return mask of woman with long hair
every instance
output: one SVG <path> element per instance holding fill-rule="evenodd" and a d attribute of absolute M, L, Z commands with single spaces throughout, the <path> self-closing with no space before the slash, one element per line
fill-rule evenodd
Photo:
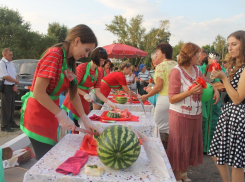
<path fill-rule="evenodd" d="M 92 123 L 85 113 L 78 94 L 77 93 L 76 66 L 76 61 L 84 57 L 87 57 L 89 52 L 97 46 L 97 39 L 92 30 L 88 26 L 80 24 L 74 27 L 75 28 L 70 29 L 64 42 L 53 46 L 46 51 L 39 62 L 34 75 L 32 86 L 29 93 L 22 97 L 23 104 L 22 107 L 21 121 L 20 122 L 22 131 L 29 137 L 35 152 L 37 160 L 39 159 L 58 142 L 57 137 L 57 132 L 59 123 L 64 129 L 70 130 L 74 130 L 75 126 L 73 121 L 68 117 L 65 111 L 59 108 L 59 96 L 61 92 L 69 89 L 69 94 L 70 100 L 79 114 L 84 125 L 88 129 L 94 129 L 100 132 L 98 128 Z"/>
<path fill-rule="evenodd" d="M 245 83 L 244 85 L 245 79 L 245 31 L 236 31 L 228 36 L 228 48 L 230 56 L 228 63 L 228 78 L 224 72 L 215 70 L 211 73 L 212 77 L 217 78 L 222 80 L 227 93 L 226 103 L 222 109 L 216 128 L 210 147 L 209 151 L 209 155 L 213 156 L 214 161 L 224 182 L 230 182 L 230 175 L 228 165 L 232 167 L 232 181 L 237 182 L 244 182 L 244 174 L 243 169 L 245 166 L 245 98 Z"/>
<path fill-rule="evenodd" d="M 189 168 L 190 164 L 195 167 L 203 163 L 203 150 L 202 127 L 202 104 L 201 99 L 203 90 L 201 85 L 197 85 L 189 89 L 189 87 L 193 85 L 195 81 L 198 77 L 202 77 L 206 82 L 209 82 L 202 74 L 198 67 L 196 66 L 199 60 L 199 56 L 200 48 L 196 44 L 190 43 L 185 43 L 182 47 L 179 55 L 177 61 L 178 65 L 174 67 L 171 71 L 169 78 L 169 88 L 168 93 L 170 105 L 169 110 L 169 133 L 167 153 L 169 160 L 175 175 L 177 181 L 180 182 L 182 178 L 185 181 L 191 181 L 187 176 L 186 172 Z M 219 97 L 219 92 L 213 86 L 214 92 L 214 98 L 218 103 Z"/>
<path fill-rule="evenodd" d="M 107 59 L 107 52 L 102 47 L 98 47 L 91 52 L 91 61 L 88 63 L 84 63 L 79 65 L 76 69 L 78 86 L 77 91 L 81 100 L 84 110 L 85 114 L 89 114 L 90 110 L 89 109 L 89 102 L 93 102 L 92 101 L 91 95 L 89 95 L 89 91 L 91 87 L 94 87 L 94 90 L 97 97 L 101 100 L 106 103 L 113 108 L 116 106 L 102 94 L 101 95 L 100 89 L 101 85 L 101 81 L 103 73 L 99 71 L 98 72 L 98 67 L 104 64 L 104 63 Z M 75 108 L 69 100 L 70 100 L 69 95 L 67 95 L 63 103 L 62 107 L 68 114 L 70 110 L 72 113 L 73 119 L 77 127 L 78 125 L 79 127 L 78 121 L 80 117 L 78 112 L 77 112 Z"/>
<path fill-rule="evenodd" d="M 109 95 L 111 91 L 111 89 L 120 89 L 124 91 L 125 93 L 130 94 L 132 95 L 130 96 L 137 98 L 137 96 L 134 92 L 129 90 L 125 76 L 126 75 L 128 75 L 131 70 L 131 63 L 124 61 L 119 66 L 119 71 L 113 72 L 104 77 L 101 82 L 101 87 L 100 89 L 102 94 L 107 98 Z M 101 108 L 102 107 L 98 105 L 93 103 L 93 109 L 96 110 L 100 110 Z M 100 100 L 96 100 L 99 102 L 104 103 Z"/>

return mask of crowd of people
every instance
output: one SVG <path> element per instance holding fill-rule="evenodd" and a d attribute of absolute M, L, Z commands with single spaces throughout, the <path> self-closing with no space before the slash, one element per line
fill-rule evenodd
<path fill-rule="evenodd" d="M 191 181 L 186 174 L 190 166 L 196 166 L 203 163 L 203 154 L 206 153 L 212 157 L 224 182 L 229 181 L 244 182 L 245 154 L 245 87 L 243 83 L 245 79 L 245 31 L 237 31 L 228 36 L 228 53 L 222 61 L 219 54 L 215 52 L 207 52 L 194 43 L 187 43 L 183 45 L 177 58 L 177 62 L 172 58 L 173 48 L 169 43 L 162 42 L 156 46 L 156 50 L 151 54 L 152 62 L 152 68 L 146 68 L 145 64 L 133 65 L 128 61 L 124 61 L 116 68 L 109 58 L 105 49 L 97 46 L 97 38 L 91 29 L 85 25 L 77 25 L 69 31 L 65 41 L 47 49 L 41 58 L 35 72 L 31 89 L 22 99 L 23 103 L 22 108 L 20 126 L 15 123 L 13 118 L 14 106 L 14 97 L 19 81 L 12 62 L 13 52 L 7 48 L 2 51 L 3 57 L 0 63 L 0 76 L 4 78 L 4 89 L 1 93 L 2 100 L 1 105 L 1 130 L 10 132 L 19 127 L 29 137 L 35 152 L 37 160 L 39 159 L 58 142 L 58 125 L 67 130 L 73 130 L 78 126 L 82 126 L 88 129 L 103 132 L 87 118 L 90 111 L 90 103 L 93 102 L 92 110 L 100 110 L 103 103 L 107 103 L 112 109 L 117 107 L 107 98 L 112 89 L 120 89 L 131 96 L 136 98 L 141 97 L 142 101 L 148 100 L 155 106 L 154 115 L 154 120 L 159 130 L 161 140 L 166 151 L 177 181 Z M 86 57 L 91 51 L 91 62 L 76 65 L 76 60 Z M 68 89 L 68 91 L 60 108 L 59 95 Z M 210 85 L 211 91 L 197 81 L 202 79 L 205 85 Z M 232 175 L 230 176 L 228 165 L 232 167 Z M 67 115 L 72 111 L 72 119 Z M 210 99 L 206 101 L 207 95 L 210 95 Z"/>

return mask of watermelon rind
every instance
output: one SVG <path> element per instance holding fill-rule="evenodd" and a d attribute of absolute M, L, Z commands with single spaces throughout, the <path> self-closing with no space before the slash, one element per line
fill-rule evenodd
<path fill-rule="evenodd" d="M 120 112 L 108 111 L 107 116 L 107 117 L 112 118 L 120 118 L 121 117 L 121 113 Z"/>
<path fill-rule="evenodd" d="M 125 104 L 127 102 L 128 98 L 126 97 L 115 97 L 115 100 L 120 104 Z"/>
<path fill-rule="evenodd" d="M 100 136 L 97 140 L 97 153 L 100 160 L 104 165 L 110 168 L 118 170 L 119 169 L 124 169 L 129 167 L 134 164 L 135 161 L 137 160 L 140 153 L 141 147 L 140 143 L 137 136 L 136 135 L 133 131 L 124 126 L 120 125 L 114 125 L 109 127 L 102 132 Z"/>

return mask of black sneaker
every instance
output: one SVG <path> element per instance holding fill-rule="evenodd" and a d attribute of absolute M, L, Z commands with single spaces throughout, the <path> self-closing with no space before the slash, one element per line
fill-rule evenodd
<path fill-rule="evenodd" d="M 10 124 L 10 128 L 20 128 L 20 126 L 15 123 L 11 123 L 13 124 Z"/>
<path fill-rule="evenodd" d="M 1 131 L 12 132 L 13 132 L 15 131 L 8 126 L 3 126 L 5 127 L 1 127 Z"/>

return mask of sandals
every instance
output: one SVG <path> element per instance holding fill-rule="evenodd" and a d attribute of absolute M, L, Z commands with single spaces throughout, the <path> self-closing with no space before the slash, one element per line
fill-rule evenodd
<path fill-rule="evenodd" d="M 191 179 L 188 178 L 187 173 L 182 173 L 181 175 L 181 179 L 185 182 L 191 182 Z M 183 178 L 186 177 L 186 179 Z"/>

